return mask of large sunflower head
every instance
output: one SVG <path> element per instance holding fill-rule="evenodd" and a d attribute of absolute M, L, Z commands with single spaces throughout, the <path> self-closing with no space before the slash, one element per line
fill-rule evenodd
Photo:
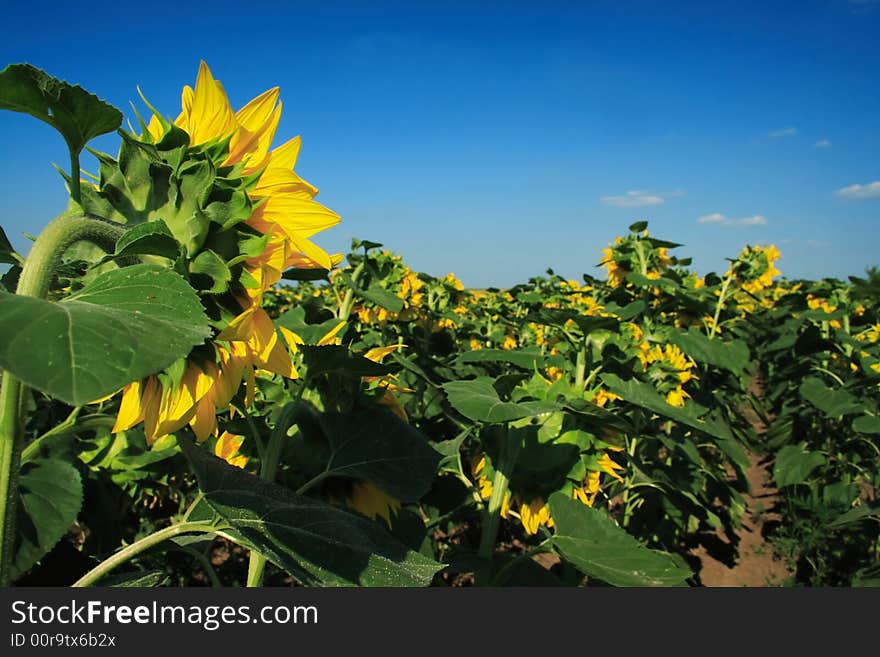
<path fill-rule="evenodd" d="M 189 423 L 201 439 L 217 431 L 216 410 L 227 406 L 243 380 L 249 384 L 246 401 L 253 402 L 255 376 L 262 372 L 289 377 L 296 377 L 289 349 L 260 305 L 263 293 L 277 283 L 287 268 L 331 268 L 340 261 L 310 241 L 315 234 L 340 222 L 339 216 L 314 200 L 318 190 L 294 173 L 301 142 L 299 136 L 271 149 L 282 108 L 278 88 L 270 89 L 234 112 L 223 87 L 202 61 L 194 87 L 183 87 L 181 113 L 173 122 L 154 110 L 148 123 L 140 119 L 141 133 L 121 132 L 122 142 L 117 158 L 99 152 L 100 172 L 95 184 L 84 189 L 82 204 L 85 211 L 133 227 L 127 234 L 125 256 L 160 261 L 187 277 L 201 298 L 216 331 L 213 341 L 197 348 L 178 366 L 126 387 L 116 429 L 121 430 L 143 421 L 148 440 L 177 430 Z"/>

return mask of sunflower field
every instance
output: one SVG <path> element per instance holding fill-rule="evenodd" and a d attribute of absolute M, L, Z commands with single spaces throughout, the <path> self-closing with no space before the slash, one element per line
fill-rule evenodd
<path fill-rule="evenodd" d="M 90 93 L 23 63 L 0 71 L 0 109 L 26 113 L 55 127 L 70 149 L 69 206 L 39 232 L 25 258 L 0 234 L 0 585 L 151 586 L 696 586 L 704 583 L 693 551 L 701 536 L 734 537 L 751 515 L 749 470 L 760 462 L 779 491 L 768 543 L 790 573 L 784 585 L 880 585 L 880 271 L 843 281 L 786 280 L 776 266 L 781 255 L 774 245 L 753 245 L 730 257 L 727 271 L 699 275 L 678 244 L 653 236 L 641 221 L 585 262 L 582 280 L 567 280 L 551 271 L 507 289 L 467 289 L 454 274 L 438 277 L 411 270 L 404 258 L 376 242 L 353 239 L 350 254 L 328 254 L 319 234 L 341 220 L 316 200 L 317 188 L 294 173 L 301 139 L 275 139 L 282 107 L 276 87 L 234 111 L 222 86 L 203 62 L 193 87 L 183 87 L 180 115 L 167 118 L 145 99 L 125 129 L 121 112 Z M 94 152 L 98 171 L 82 171 L 79 160 L 92 138 L 116 131 L 117 153 Z"/>

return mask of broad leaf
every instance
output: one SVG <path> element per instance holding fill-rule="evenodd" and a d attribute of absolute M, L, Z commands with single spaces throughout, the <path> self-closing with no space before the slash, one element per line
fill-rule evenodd
<path fill-rule="evenodd" d="M 843 390 L 836 390 L 827 386 L 819 379 L 815 377 L 809 377 L 802 382 L 799 389 L 801 396 L 829 417 L 835 418 L 844 415 L 863 411 L 863 405 L 851 394 Z"/>
<path fill-rule="evenodd" d="M 380 407 L 346 413 L 324 413 L 318 420 L 333 450 L 326 470 L 342 475 L 346 475 L 371 482 L 388 494 L 401 501 L 417 501 L 428 491 L 434 479 L 441 456 L 428 442 L 422 434 L 390 412 Z"/>
<path fill-rule="evenodd" d="M 481 349 L 465 352 L 456 359 L 458 363 L 506 362 L 527 370 L 533 370 L 544 365 L 544 357 L 539 349 L 533 348 L 511 350 L 495 349 Z"/>
<path fill-rule="evenodd" d="M 67 462 L 56 459 L 38 459 L 23 465 L 19 480 L 19 495 L 16 550 L 12 566 L 13 579 L 23 574 L 58 543 L 75 521 L 82 505 L 83 497 L 82 483 L 78 470 Z"/>
<path fill-rule="evenodd" d="M 632 379 L 625 381 L 612 374 L 603 374 L 602 379 L 608 390 L 620 396 L 627 401 L 652 411 L 658 414 L 722 440 L 733 440 L 733 436 L 727 426 L 717 421 L 701 419 L 688 412 L 687 407 L 681 408 L 670 405 L 651 385 Z"/>
<path fill-rule="evenodd" d="M 799 484 L 805 481 L 816 468 L 825 464 L 826 460 L 821 453 L 808 451 L 804 442 L 796 445 L 789 445 L 782 448 L 776 455 L 773 473 L 776 484 L 779 488 Z"/>
<path fill-rule="evenodd" d="M 589 576 L 597 578 L 615 586 L 682 586 L 693 573 L 670 555 L 646 548 L 614 522 L 605 512 L 588 507 L 557 492 L 549 498 L 551 514 L 554 520 L 556 532 L 552 540 L 554 546 L 564 559 Z"/>
<path fill-rule="evenodd" d="M 79 153 L 90 140 L 100 135 L 116 130 L 121 124 L 123 118 L 120 111 L 76 85 L 72 85 L 50 76 L 41 70 L 29 64 L 13 64 L 0 71 L 0 108 L 29 114 L 51 125 L 61 133 L 72 152 Z M 78 175 L 78 171 L 71 174 Z"/>
<path fill-rule="evenodd" d="M 126 256 L 145 255 L 151 255 L 160 256 L 171 259 L 176 259 L 180 252 L 180 246 L 163 220 L 157 220 L 136 225 L 121 236 L 117 242 L 115 252 L 112 257 L 117 258 Z"/>
<path fill-rule="evenodd" d="M 486 377 L 480 377 L 473 380 L 447 382 L 443 386 L 450 403 L 459 413 L 472 420 L 493 423 L 501 423 L 555 411 L 561 407 L 557 404 L 546 401 L 505 402 L 501 400 L 493 384 L 493 379 Z"/>
<path fill-rule="evenodd" d="M 165 586 L 169 580 L 168 574 L 164 571 L 160 570 L 152 570 L 150 571 L 137 571 L 104 578 L 100 580 L 98 585 L 104 587 L 135 588 L 151 588 Z"/>
<path fill-rule="evenodd" d="M 827 527 L 832 528 L 837 528 L 857 523 L 866 518 L 871 518 L 876 520 L 880 520 L 880 504 L 872 504 L 865 503 L 853 508 L 842 514 L 828 524 Z"/>
<path fill-rule="evenodd" d="M 244 546 L 254 549 L 307 585 L 426 586 L 442 565 L 402 545 L 376 523 L 315 499 L 296 494 L 288 489 L 256 477 L 209 454 L 189 441 L 181 440 L 181 447 L 192 465 L 206 501 L 232 528 L 231 535 Z"/>
<path fill-rule="evenodd" d="M 321 268 L 312 268 L 308 269 L 300 268 L 294 268 L 283 271 L 282 278 L 286 280 L 304 281 L 329 280 L 329 270 Z"/>
<path fill-rule="evenodd" d="M 32 387 L 72 405 L 82 405 L 109 394 L 130 382 L 161 370 L 187 354 L 211 333 L 199 299 L 185 280 L 172 271 L 154 265 L 136 265 L 103 273 L 79 291 L 60 302 L 50 301 L 0 292 L 0 365 Z"/>
<path fill-rule="evenodd" d="M 404 306 L 403 300 L 395 294 L 388 291 L 377 284 L 369 286 L 366 290 L 359 290 L 359 294 L 365 299 L 391 312 L 398 313 L 403 310 Z"/>
<path fill-rule="evenodd" d="M 670 331 L 669 341 L 678 346 L 689 356 L 698 362 L 725 369 L 737 376 L 741 376 L 744 370 L 748 365 L 750 357 L 748 346 L 741 340 L 724 341 L 719 339 L 711 340 L 701 332 L 691 328 L 687 333 L 676 331 Z"/>
<path fill-rule="evenodd" d="M 853 421 L 853 430 L 860 433 L 871 434 L 880 434 L 880 417 L 865 415 L 857 418 Z"/>
<path fill-rule="evenodd" d="M 303 354 L 304 361 L 308 368 L 309 376 L 328 373 L 337 373 L 356 378 L 367 376 L 382 376 L 390 373 L 394 369 L 386 365 L 381 364 L 349 351 L 347 347 L 340 345 L 317 346 L 309 345 L 300 345 L 299 348 Z"/>

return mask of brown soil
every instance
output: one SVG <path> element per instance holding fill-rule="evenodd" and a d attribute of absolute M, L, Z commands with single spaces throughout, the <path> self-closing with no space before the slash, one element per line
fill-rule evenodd
<path fill-rule="evenodd" d="M 709 587 L 779 586 L 793 574 L 784 562 L 774 557 L 771 544 L 764 539 L 763 532 L 765 523 L 779 521 L 779 516 L 771 511 L 776 504 L 778 496 L 765 463 L 761 462 L 758 457 L 750 453 L 751 466 L 746 473 L 752 494 L 745 494 L 746 512 L 742 526 L 730 540 L 725 536 L 716 534 L 705 536 L 702 544 L 691 552 L 700 562 L 699 578 L 702 584 Z"/>
<path fill-rule="evenodd" d="M 701 537 L 701 544 L 690 553 L 700 561 L 699 578 L 703 585 L 708 587 L 781 586 L 792 574 L 791 569 L 781 560 L 774 556 L 772 546 L 764 537 L 765 524 L 780 521 L 780 516 L 772 511 L 778 503 L 778 492 L 773 483 L 769 470 L 770 464 L 761 460 L 755 453 L 748 452 L 750 463 L 746 476 L 751 494 L 743 494 L 746 507 L 742 525 L 733 536 L 724 535 L 719 532 Z M 751 408 L 742 408 L 759 437 L 767 431 L 767 427 Z M 750 392 L 759 399 L 763 394 L 764 383 L 760 373 L 750 383 Z"/>

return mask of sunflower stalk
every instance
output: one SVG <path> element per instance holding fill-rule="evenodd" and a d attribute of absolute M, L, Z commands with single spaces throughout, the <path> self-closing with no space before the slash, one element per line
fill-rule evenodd
<path fill-rule="evenodd" d="M 24 442 L 24 429 L 23 408 L 28 389 L 24 383 L 8 371 L 4 371 L 0 388 L 0 586 L 9 586 L 11 576 L 11 565 L 14 557 L 16 508 L 18 499 L 18 479 Z M 20 295 L 45 299 L 67 248 L 77 242 L 90 242 L 107 251 L 112 251 L 124 228 L 95 217 L 78 213 L 64 213 L 48 224 L 35 242 L 24 264 L 16 291 Z"/>
<path fill-rule="evenodd" d="M 718 330 L 718 323 L 720 318 L 720 314 L 723 308 L 733 276 L 733 270 L 730 271 L 723 281 L 715 311 L 712 325 L 709 331 L 708 338 L 712 341 Z"/>
<path fill-rule="evenodd" d="M 220 530 L 209 523 L 203 522 L 184 522 L 174 524 L 152 533 L 121 550 L 104 561 L 84 575 L 71 586 L 76 587 L 87 587 L 93 585 L 119 566 L 145 551 L 167 540 L 186 533 L 199 533 L 216 534 Z"/>
<path fill-rule="evenodd" d="M 295 422 L 297 411 L 298 401 L 288 403 L 284 406 L 273 430 L 266 448 L 266 453 L 261 465 L 260 478 L 270 482 L 275 479 L 280 461 L 284 441 L 290 428 Z M 250 552 L 247 580 L 247 587 L 258 587 L 262 585 L 264 571 L 267 560 L 265 556 L 255 551 Z M 308 382 L 307 376 L 302 385 L 299 397 L 305 389 Z"/>
<path fill-rule="evenodd" d="M 500 443 L 499 457 L 493 481 L 492 493 L 485 511 L 482 534 L 478 550 L 478 555 L 485 563 L 480 572 L 476 574 L 476 585 L 487 585 L 491 579 L 492 566 L 491 562 L 500 525 L 502 507 L 509 490 L 509 478 L 512 473 L 519 455 L 521 444 L 520 435 L 511 432 L 506 425 Z"/>

